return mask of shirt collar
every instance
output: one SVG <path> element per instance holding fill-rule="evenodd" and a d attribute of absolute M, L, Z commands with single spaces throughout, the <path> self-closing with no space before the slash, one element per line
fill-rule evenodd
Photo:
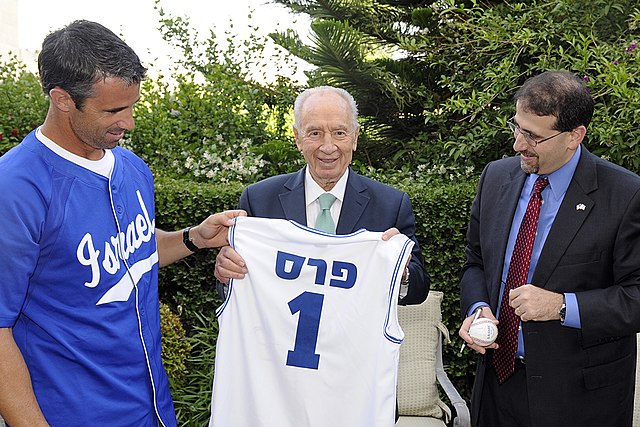
<path fill-rule="evenodd" d="M 308 165 L 305 169 L 305 201 L 306 205 L 313 203 L 320 195 L 326 192 L 323 188 L 319 186 L 312 177 L 309 171 Z M 329 193 L 334 195 L 341 203 L 344 198 L 349 172 L 349 168 L 348 167 L 342 176 L 336 183 Z"/>
<path fill-rule="evenodd" d="M 530 174 L 527 178 L 525 185 L 528 194 L 532 193 L 534 184 L 538 177 L 545 176 L 549 179 L 549 186 L 550 192 L 554 199 L 559 200 L 563 197 L 567 190 L 578 164 L 581 153 L 582 145 L 580 144 L 573 155 L 570 160 L 558 169 L 550 174 L 546 175 Z"/>

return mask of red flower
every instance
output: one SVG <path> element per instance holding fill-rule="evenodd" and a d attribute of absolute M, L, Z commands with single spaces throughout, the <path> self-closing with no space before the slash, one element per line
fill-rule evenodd
<path fill-rule="evenodd" d="M 4 137 L 3 133 L 0 133 L 0 141 L 2 141 Z"/>
<path fill-rule="evenodd" d="M 15 137 L 19 136 L 19 130 L 15 128 L 14 127 L 11 131 L 11 135 Z"/>

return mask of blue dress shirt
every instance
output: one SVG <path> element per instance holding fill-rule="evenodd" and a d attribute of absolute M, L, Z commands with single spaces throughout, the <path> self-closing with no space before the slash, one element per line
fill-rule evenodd
<path fill-rule="evenodd" d="M 541 207 L 537 231 L 533 247 L 531 260 L 526 283 L 530 283 L 543 247 L 576 168 L 580 158 L 581 144 L 570 160 L 557 170 L 548 175 L 549 185 L 542 191 L 543 203 Z M 518 232 L 536 181 L 540 175 L 534 174 L 529 174 L 526 179 L 520 195 L 512 223 L 504 259 L 500 296 L 496 317 L 499 318 L 499 313 L 502 296 L 513 251 Z M 581 327 L 577 300 L 574 293 L 565 293 L 566 314 L 564 326 L 577 328 Z M 518 334 L 518 348 L 516 353 L 517 357 L 524 357 L 524 348 L 521 327 Z M 485 302 L 478 302 L 469 309 L 469 315 L 479 307 L 490 305 Z"/>

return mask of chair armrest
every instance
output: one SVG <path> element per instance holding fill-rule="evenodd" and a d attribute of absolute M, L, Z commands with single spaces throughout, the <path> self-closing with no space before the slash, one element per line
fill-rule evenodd
<path fill-rule="evenodd" d="M 461 396 L 453 384 L 444 370 L 442 354 L 442 334 L 440 334 L 437 347 L 436 356 L 436 377 L 441 387 L 455 409 L 456 415 L 453 419 L 453 427 L 470 427 L 471 423 L 469 410 L 466 402 Z"/>

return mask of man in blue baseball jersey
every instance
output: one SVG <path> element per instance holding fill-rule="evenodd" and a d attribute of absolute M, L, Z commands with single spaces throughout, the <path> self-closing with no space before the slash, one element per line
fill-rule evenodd
<path fill-rule="evenodd" d="M 94 22 L 77 21 L 46 36 L 38 59 L 41 82 L 50 104 L 44 124 L 29 134 L 20 144 L 0 158 L 0 215 L 4 224 L 0 239 L 0 372 L 0 414 L 12 426 L 177 426 L 167 378 L 162 364 L 159 307 L 157 287 L 158 267 L 177 261 L 200 248 L 227 245 L 227 228 L 242 211 L 229 211 L 212 215 L 195 227 L 168 233 L 155 227 L 153 174 L 141 159 L 117 145 L 127 131 L 134 129 L 133 106 L 140 97 L 140 84 L 147 72 L 132 49 L 108 29 Z"/>

